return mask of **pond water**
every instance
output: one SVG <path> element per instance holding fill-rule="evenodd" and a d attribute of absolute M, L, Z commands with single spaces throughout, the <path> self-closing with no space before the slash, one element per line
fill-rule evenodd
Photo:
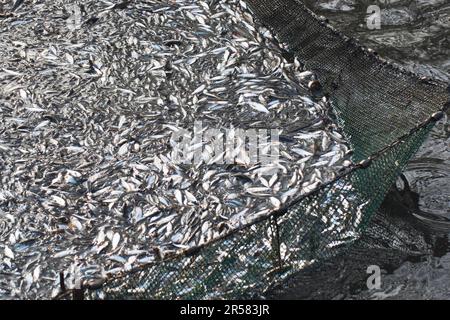
<path fill-rule="evenodd" d="M 273 298 L 378 299 L 450 299 L 450 246 L 448 237 L 450 233 L 450 126 L 445 118 L 436 127 L 403 174 L 410 187 L 405 187 L 404 180 L 399 180 L 398 187 L 401 191 L 394 191 L 389 194 L 387 200 L 362 239 L 345 255 L 328 261 L 315 270 L 303 272 L 281 290 L 273 293 Z M 382 56 L 393 60 L 419 73 L 450 82 L 450 0 L 400 0 L 382 1 L 388 4 L 381 5 L 381 29 L 369 30 L 366 20 L 368 7 L 378 1 L 330 0 L 306 0 L 307 5 L 318 14 L 325 16 L 334 25 L 348 35 L 355 36 L 364 44 L 374 49 Z M 368 265 L 378 265 L 382 268 L 381 288 L 368 290 L 366 283 L 368 277 L 367 270 Z"/>

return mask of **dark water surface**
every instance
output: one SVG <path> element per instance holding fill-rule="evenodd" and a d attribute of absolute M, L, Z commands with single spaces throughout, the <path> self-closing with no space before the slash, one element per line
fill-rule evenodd
<path fill-rule="evenodd" d="M 305 0 L 309 7 L 315 12 L 328 18 L 332 24 L 349 35 L 354 36 L 366 45 L 375 49 L 381 54 L 425 74 L 445 80 L 450 80 L 450 0 L 386 0 L 381 2 L 391 3 L 379 6 L 381 10 L 381 28 L 377 30 L 370 30 L 367 25 L 366 19 L 369 6 L 374 5 L 380 2 L 375 0 Z"/>
<path fill-rule="evenodd" d="M 448 121 L 444 119 L 435 128 L 426 142 L 406 169 L 403 180 L 399 180 L 397 188 L 390 193 L 380 211 L 374 218 L 364 237 L 346 254 L 328 261 L 317 268 L 305 271 L 295 276 L 289 284 L 275 290 L 269 297 L 275 298 L 336 299 L 450 299 L 450 129 Z M 332 24 L 349 35 L 355 36 L 364 44 L 374 49 L 382 56 L 393 60 L 419 73 L 450 82 L 450 0 L 440 0 L 390 1 L 389 5 L 381 7 L 381 30 L 369 30 L 366 20 L 368 6 L 378 3 L 374 1 L 336 0 L 318 1 L 307 0 L 309 7 L 319 14 L 328 18 Z M 367 268 L 370 264 L 382 267 L 381 289 L 368 290 L 366 283 L 368 277 Z"/>

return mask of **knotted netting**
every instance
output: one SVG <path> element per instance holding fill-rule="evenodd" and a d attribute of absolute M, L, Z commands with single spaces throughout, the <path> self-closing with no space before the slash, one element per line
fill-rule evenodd
<path fill-rule="evenodd" d="M 358 44 L 356 40 L 344 36 L 310 11 L 300 0 L 246 0 L 258 21 L 271 29 L 288 49 L 287 54 L 292 60 L 295 56 L 304 64 L 306 69 L 315 71 L 331 102 L 336 119 L 354 150 L 353 160 L 357 164 L 349 168 L 335 179 L 296 199 L 286 207 L 249 225 L 243 226 L 212 242 L 189 250 L 181 254 L 112 276 L 96 284 L 91 284 L 84 288 L 89 297 L 139 299 L 177 299 L 248 298 L 260 296 L 272 285 L 281 281 L 296 272 L 339 253 L 350 245 L 360 234 L 382 202 L 386 194 L 406 164 L 426 138 L 430 130 L 449 105 L 447 85 L 434 80 L 422 78 L 380 58 L 373 52 Z M 328 227 L 334 219 L 339 219 L 339 228 Z"/>

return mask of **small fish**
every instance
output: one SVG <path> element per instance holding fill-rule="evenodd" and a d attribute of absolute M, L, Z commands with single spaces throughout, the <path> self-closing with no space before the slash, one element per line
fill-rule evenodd
<path fill-rule="evenodd" d="M 53 195 L 51 198 L 53 202 L 57 204 L 57 205 L 61 207 L 65 207 L 66 206 L 66 202 L 63 198 L 59 196 Z"/>
<path fill-rule="evenodd" d="M 13 251 L 7 246 L 5 246 L 4 251 L 5 256 L 13 260 L 14 260 L 15 256 Z"/>
<path fill-rule="evenodd" d="M 76 252 L 72 249 L 68 249 L 68 250 L 61 251 L 57 253 L 54 254 L 53 257 L 58 259 L 66 257 L 75 253 Z"/>
<path fill-rule="evenodd" d="M 120 234 L 116 232 L 117 233 L 114 233 L 111 244 L 112 246 L 112 250 L 115 250 L 117 247 L 119 243 L 121 238 Z"/>
<path fill-rule="evenodd" d="M 177 200 L 180 205 L 183 205 L 183 197 L 181 191 L 177 189 L 177 190 L 174 191 L 175 196 Z"/>
<path fill-rule="evenodd" d="M 248 102 L 249 106 L 254 109 L 260 112 L 266 113 L 270 113 L 268 109 L 263 105 L 261 103 L 253 102 Z"/>

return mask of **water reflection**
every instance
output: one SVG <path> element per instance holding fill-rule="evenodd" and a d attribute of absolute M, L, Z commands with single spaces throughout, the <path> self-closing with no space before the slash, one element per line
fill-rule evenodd
<path fill-rule="evenodd" d="M 450 129 L 448 121 L 444 119 L 434 129 L 429 138 L 421 148 L 416 156 L 410 163 L 405 171 L 405 174 L 413 191 L 419 194 L 419 198 L 417 218 L 421 219 L 424 222 L 436 227 L 440 230 L 442 226 L 441 220 L 448 220 L 449 222 L 445 228 L 450 232 Z M 435 225 L 433 219 L 437 222 Z"/>
<path fill-rule="evenodd" d="M 328 17 L 333 24 L 346 33 L 355 36 L 367 45 L 375 49 L 382 55 L 401 63 L 418 72 L 445 80 L 450 80 L 450 2 L 446 0 L 411 0 L 407 1 L 395 0 L 386 1 L 389 5 L 381 5 L 381 30 L 369 30 L 365 21 L 367 15 L 367 9 L 369 5 L 380 3 L 380 1 L 332 0 L 326 1 L 306 0 L 306 4 L 317 13 Z"/>
<path fill-rule="evenodd" d="M 277 297 L 299 298 L 374 299 L 450 299 L 450 245 L 449 241 L 450 229 L 450 132 L 448 120 L 444 119 L 435 128 L 426 142 L 406 169 L 404 177 L 407 182 L 399 181 L 398 187 L 411 190 L 392 191 L 368 231 L 359 244 L 341 259 L 337 258 L 321 267 L 316 273 L 300 275 L 303 284 L 311 278 L 311 285 L 303 285 L 302 288 L 288 289 L 288 293 Z M 335 26 L 349 35 L 355 36 L 363 43 L 379 52 L 382 56 L 393 60 L 416 72 L 450 82 L 450 0 L 390 0 L 387 6 L 382 7 L 381 30 L 369 30 L 365 21 L 368 6 L 380 1 L 342 0 L 306 0 L 307 5 L 317 13 L 326 16 Z M 369 264 L 379 264 L 384 271 L 382 278 L 383 286 L 381 290 L 370 291 L 365 287 L 366 269 Z M 307 296 L 298 294 L 309 291 Z"/>
<path fill-rule="evenodd" d="M 370 30 L 366 25 L 367 9 L 369 5 L 380 3 L 380 1 L 330 0 L 314 1 L 308 0 L 304 2 L 317 13 L 324 15 L 337 27 L 347 34 L 355 36 L 364 44 L 375 49 L 383 56 L 394 60 L 420 73 L 442 79 L 450 82 L 450 0 L 389 0 L 387 5 L 381 5 L 381 30 Z M 441 216 L 450 217 L 450 133 L 447 118 L 435 128 L 430 137 L 406 170 L 406 175 L 411 185 L 412 189 L 420 195 L 419 209 L 423 211 Z"/>
<path fill-rule="evenodd" d="M 445 160 L 433 158 L 420 158 L 412 161 L 405 174 L 411 184 L 412 189 L 417 192 L 420 196 L 419 206 L 420 210 L 425 211 L 440 216 L 450 218 L 449 212 L 450 204 L 450 172 L 448 164 Z"/>

